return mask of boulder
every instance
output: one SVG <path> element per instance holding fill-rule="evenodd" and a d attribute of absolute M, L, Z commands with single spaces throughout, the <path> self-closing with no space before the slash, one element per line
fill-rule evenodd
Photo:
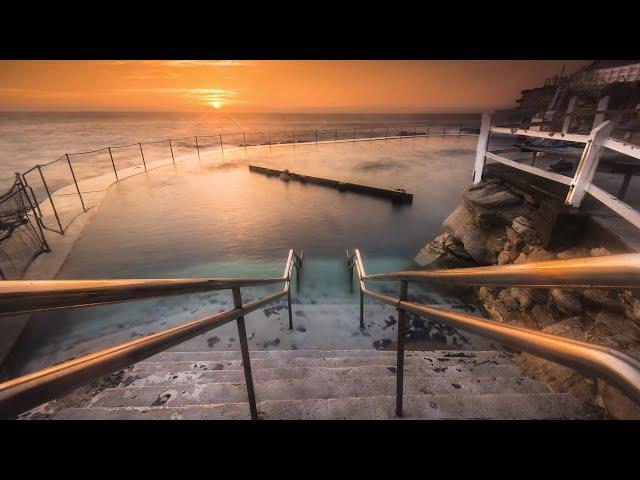
<path fill-rule="evenodd" d="M 590 250 L 590 254 L 592 257 L 607 256 L 612 254 L 607 249 L 603 247 L 598 247 L 600 248 L 593 248 Z"/>
<path fill-rule="evenodd" d="M 465 251 L 461 243 L 449 233 L 445 232 L 428 244 L 423 247 L 414 259 L 419 266 L 424 267 L 433 264 L 444 267 L 453 267 L 470 266 L 474 264 L 472 257 Z"/>
<path fill-rule="evenodd" d="M 582 258 L 589 257 L 590 253 L 588 249 L 580 247 L 573 247 L 562 251 L 557 254 L 557 258 L 562 260 L 566 260 L 576 258 Z"/>
<path fill-rule="evenodd" d="M 467 200 L 472 203 L 486 208 L 495 209 L 522 204 L 522 198 L 514 194 L 507 188 L 498 184 L 489 184 L 478 190 L 467 191 L 464 195 Z"/>
<path fill-rule="evenodd" d="M 596 391 L 595 383 L 574 370 L 535 356 L 523 352 L 517 359 L 518 365 L 531 377 L 545 383 L 555 392 L 569 393 L 585 401 L 592 402 L 595 397 Z M 543 332 L 579 340 L 585 340 L 581 317 L 571 317 L 542 329 Z"/>
<path fill-rule="evenodd" d="M 580 301 L 579 291 L 571 289 L 561 289 L 555 288 L 550 290 L 551 297 L 558 310 L 566 314 L 578 314 L 583 312 L 583 307 Z"/>
<path fill-rule="evenodd" d="M 610 311 L 621 313 L 623 312 L 623 307 L 619 297 L 618 292 L 610 290 L 594 289 L 583 289 L 582 294 L 584 303 L 595 308 L 604 309 Z"/>
<path fill-rule="evenodd" d="M 632 295 L 631 291 L 625 291 L 619 293 L 619 299 L 622 307 L 626 316 L 637 325 L 640 325 L 640 300 Z"/>
<path fill-rule="evenodd" d="M 607 417 L 619 420 L 640 420 L 640 406 L 630 399 L 617 388 L 598 378 L 597 385 L 597 403 L 605 410 Z"/>
<path fill-rule="evenodd" d="M 493 231 L 488 231 L 477 226 L 474 221 L 474 217 L 465 206 L 462 201 L 443 223 L 445 231 L 457 238 L 462 244 L 466 252 L 472 257 L 475 262 L 482 264 L 492 264 L 497 262 L 497 254 L 493 248 L 487 250 L 487 245 L 488 241 L 495 241 L 502 236 Z"/>
<path fill-rule="evenodd" d="M 529 251 L 527 258 L 527 262 L 534 262 L 551 260 L 555 259 L 556 255 L 555 254 L 540 247 L 532 247 Z"/>

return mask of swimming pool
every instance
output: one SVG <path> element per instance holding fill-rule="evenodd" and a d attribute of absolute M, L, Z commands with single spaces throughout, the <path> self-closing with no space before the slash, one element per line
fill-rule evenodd
<path fill-rule="evenodd" d="M 92 222 L 86 227 L 58 275 L 58 279 L 186 277 L 203 276 L 281 276 L 288 249 L 305 250 L 305 260 L 299 287 L 293 294 L 295 305 L 355 305 L 358 294 L 350 291 L 345 262 L 345 249 L 359 247 L 362 252 L 370 274 L 412 267 L 412 259 L 422 246 L 441 232 L 441 223 L 454 207 L 471 178 L 476 137 L 425 137 L 332 144 L 262 147 L 207 154 L 126 179 L 112 186 Z M 34 315 L 19 346 L 28 370 L 86 352 L 99 345 L 103 347 L 230 307 L 230 292 L 216 292 Z M 249 163 L 387 188 L 403 188 L 414 195 L 413 205 L 395 205 L 388 200 L 275 178 L 249 172 Z M 250 329 L 250 348 L 270 348 L 277 333 L 280 347 L 288 348 L 292 343 L 282 338 L 282 320 L 258 323 Z M 324 329 L 321 337 L 306 342 L 298 337 L 296 347 L 362 348 L 358 341 L 338 329 Z M 237 349 L 232 341 L 210 341 L 211 335 L 201 341 L 204 348 Z M 230 324 L 215 330 L 215 338 L 236 339 L 235 325 Z M 251 289 L 242 293 L 249 300 L 274 289 Z M 393 337 L 393 329 L 379 329 L 377 340 Z M 304 331 L 308 338 L 313 337 L 309 324 Z M 371 347 L 376 335 L 365 342 Z"/>

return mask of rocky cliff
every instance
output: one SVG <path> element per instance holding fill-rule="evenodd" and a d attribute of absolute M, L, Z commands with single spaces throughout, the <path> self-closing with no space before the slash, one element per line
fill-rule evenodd
<path fill-rule="evenodd" d="M 421 267 L 456 267 L 478 265 L 505 264 L 609 255 L 608 245 L 601 245 L 586 236 L 577 236 L 571 246 L 560 249 L 544 249 L 539 233 L 534 226 L 538 203 L 532 195 L 500 180 L 490 178 L 469 188 L 463 195 L 457 207 L 444 222 L 444 233 L 422 248 L 415 260 Z M 612 347 L 640 359 L 640 301 L 627 291 L 607 291 L 592 289 L 579 289 L 480 288 L 475 292 L 491 320 Z M 620 391 L 600 380 L 588 378 L 573 370 L 534 356 L 523 353 L 518 358 L 519 365 L 531 376 L 546 383 L 556 392 L 568 392 L 603 409 L 606 415 L 613 418 L 629 418 L 640 419 L 640 407 L 624 396 Z"/>

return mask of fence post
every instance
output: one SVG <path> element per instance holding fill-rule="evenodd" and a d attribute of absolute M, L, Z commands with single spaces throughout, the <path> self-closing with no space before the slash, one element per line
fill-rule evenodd
<path fill-rule="evenodd" d="M 116 168 L 110 147 L 108 147 L 108 151 L 110 156 L 111 161 L 114 172 L 115 173 L 116 181 L 120 181 L 119 180 Z"/>
<path fill-rule="evenodd" d="M 143 152 L 142 145 L 143 144 L 139 143 L 139 146 L 143 163 L 145 171 L 146 173 L 147 169 L 147 168 Z"/>
<path fill-rule="evenodd" d="M 54 203 L 49 189 L 45 179 L 40 165 L 37 165 L 37 168 L 41 177 L 43 184 L 44 187 L 46 191 L 52 207 L 55 217 L 60 228 L 60 233 L 64 235 L 64 231 L 59 218 L 56 208 Z"/>
<path fill-rule="evenodd" d="M 563 122 L 562 133 L 568 133 L 572 120 L 572 114 L 574 110 L 577 101 L 577 97 L 575 96 L 569 100 L 566 115 Z"/>
<path fill-rule="evenodd" d="M 237 320 L 238 331 L 243 365 L 250 409 L 251 419 L 258 420 L 253 382 L 248 345 L 244 320 L 244 316 L 240 316 Z M 234 303 L 235 309 L 242 309 L 242 302 L 240 288 L 237 287 L 232 289 Z"/>
<path fill-rule="evenodd" d="M 35 207 L 38 212 L 38 216 L 42 219 L 42 213 L 39 206 L 38 202 L 32 187 L 29 184 L 25 174 L 24 173 L 20 176 L 22 176 L 22 181 L 24 185 L 28 188 L 31 193 L 30 201 Z"/>
<path fill-rule="evenodd" d="M 565 201 L 565 204 L 579 208 L 588 188 L 592 181 L 600 160 L 601 155 L 604 149 L 603 143 L 609 137 L 614 125 L 612 121 L 606 121 L 592 130 L 588 139 Z"/>
<path fill-rule="evenodd" d="M 487 150 L 489 137 L 491 126 L 491 114 L 483 113 L 482 115 L 480 132 L 477 147 L 473 175 L 473 183 L 476 184 L 480 182 L 482 178 L 482 174 L 485 162 L 485 157 Z"/>
<path fill-rule="evenodd" d="M 193 137 L 195 138 L 195 142 L 197 153 L 197 155 L 200 162 L 200 160 L 199 146 L 197 136 Z"/>
<path fill-rule="evenodd" d="M 404 348 L 406 319 L 406 310 L 400 309 L 399 307 L 398 318 L 397 348 L 396 383 L 396 415 L 401 418 L 403 414 L 403 388 L 404 366 Z M 401 281 L 400 301 L 406 301 L 408 292 L 408 281 Z"/>
<path fill-rule="evenodd" d="M 224 151 L 222 138 L 222 134 L 219 134 L 219 138 L 220 142 L 221 152 L 223 153 Z"/>
<path fill-rule="evenodd" d="M 599 101 L 597 106 L 597 110 L 592 127 L 594 129 L 605 121 L 605 113 L 597 113 L 599 112 L 603 112 L 607 110 L 610 99 L 610 96 L 603 96 Z"/>
<path fill-rule="evenodd" d="M 172 145 L 172 140 L 170 139 L 169 138 L 169 142 L 171 154 L 173 163 L 175 164 L 175 159 L 173 150 Z"/>
<path fill-rule="evenodd" d="M 77 191 L 82 205 L 83 211 L 86 212 L 86 208 L 82 197 L 81 192 L 74 173 L 70 159 L 68 154 L 65 154 L 70 171 Z"/>

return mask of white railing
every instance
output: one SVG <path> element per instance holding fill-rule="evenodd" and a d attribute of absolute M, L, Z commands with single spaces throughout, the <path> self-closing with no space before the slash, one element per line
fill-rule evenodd
<path fill-rule="evenodd" d="M 517 169 L 567 185 L 569 189 L 564 204 L 579 208 L 586 194 L 589 194 L 634 225 L 640 229 L 640 213 L 636 210 L 621 200 L 598 187 L 592 183 L 603 151 L 607 148 L 640 160 L 640 147 L 617 140 L 609 137 L 614 125 L 611 121 L 605 121 L 594 128 L 589 135 L 585 135 L 556 132 L 533 131 L 528 129 L 491 126 L 491 115 L 483 114 L 476 155 L 473 178 L 474 183 L 480 182 L 486 159 L 490 159 Z M 571 177 L 547 171 L 532 165 L 526 165 L 487 150 L 490 133 L 560 140 L 584 144 L 584 149 L 575 175 Z"/>

